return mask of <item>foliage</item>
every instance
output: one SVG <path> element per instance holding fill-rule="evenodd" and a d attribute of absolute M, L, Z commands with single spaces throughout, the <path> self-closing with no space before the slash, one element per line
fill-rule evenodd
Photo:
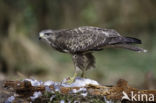
<path fill-rule="evenodd" d="M 60 80 L 64 77 L 71 75 L 73 71 L 73 67 L 71 59 L 68 55 L 59 53 L 51 49 L 43 43 L 38 41 L 38 32 L 43 29 L 53 29 L 72 28 L 84 25 L 89 25 L 101 27 L 106 28 L 111 28 L 115 29 L 123 35 L 126 36 L 130 36 L 140 38 L 143 42 L 143 47 L 149 50 L 149 53 L 145 54 L 139 54 L 131 52 L 124 50 L 118 50 L 110 49 L 99 53 L 95 53 L 97 60 L 97 69 L 89 72 L 89 77 L 96 79 L 101 82 L 105 82 L 112 81 L 112 78 L 118 78 L 128 76 L 127 79 L 133 81 L 134 85 L 143 83 L 144 74 L 149 71 L 155 72 L 155 63 L 156 57 L 155 52 L 156 48 L 155 44 L 156 36 L 155 38 L 156 28 L 156 0 L 142 0 L 142 2 L 139 0 L 86 0 L 32 0 L 0 0 L 0 72 L 4 74 L 8 78 L 19 78 L 19 76 L 14 74 L 22 73 L 25 76 L 36 76 L 43 79 L 47 79 L 52 78 L 55 80 Z M 138 75 L 142 78 L 139 80 L 143 82 L 138 83 L 135 78 L 139 76 Z"/>

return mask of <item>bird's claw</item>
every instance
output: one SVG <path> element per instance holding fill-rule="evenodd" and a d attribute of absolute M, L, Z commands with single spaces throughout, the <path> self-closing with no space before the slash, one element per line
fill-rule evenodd
<path fill-rule="evenodd" d="M 71 84 L 75 81 L 75 77 L 68 77 L 65 82 L 65 83 L 70 84 Z"/>
<path fill-rule="evenodd" d="M 77 73 L 75 72 L 73 76 L 74 77 L 70 77 L 66 78 L 66 79 L 64 83 L 71 84 L 74 82 L 76 77 L 77 77 Z"/>

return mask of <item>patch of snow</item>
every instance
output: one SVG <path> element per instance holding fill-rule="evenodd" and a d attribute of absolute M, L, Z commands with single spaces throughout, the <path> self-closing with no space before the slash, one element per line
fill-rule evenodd
<path fill-rule="evenodd" d="M 54 84 L 56 82 L 50 81 L 46 81 L 45 83 L 44 81 L 44 86 L 49 86 Z"/>
<path fill-rule="evenodd" d="M 73 88 L 72 93 L 85 92 L 86 92 L 87 89 L 85 88 L 79 88 L 81 89 L 76 90 L 78 89 L 74 89 Z"/>
<path fill-rule="evenodd" d="M 31 82 L 31 85 L 34 86 L 39 86 L 43 84 L 43 82 L 42 81 L 38 81 L 34 79 L 26 79 L 23 81 L 27 81 Z"/>
<path fill-rule="evenodd" d="M 97 81 L 85 78 L 82 78 L 78 77 L 74 80 L 76 81 L 71 84 L 63 83 L 62 82 L 62 86 L 67 87 L 82 87 L 88 85 L 88 84 L 99 85 L 99 83 Z"/>
<path fill-rule="evenodd" d="M 65 103 L 65 101 L 63 100 L 61 100 L 60 103 Z"/>
<path fill-rule="evenodd" d="M 9 97 L 5 102 L 6 103 L 12 103 L 15 99 L 15 97 L 13 96 Z"/>
<path fill-rule="evenodd" d="M 33 96 L 30 97 L 32 101 L 33 101 L 39 97 L 43 95 L 42 94 L 39 90 L 39 92 L 34 92 Z"/>

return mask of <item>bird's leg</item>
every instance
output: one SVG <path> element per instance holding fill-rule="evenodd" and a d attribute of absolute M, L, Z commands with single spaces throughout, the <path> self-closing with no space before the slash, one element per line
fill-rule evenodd
<path fill-rule="evenodd" d="M 82 72 L 81 77 L 84 78 L 85 76 L 85 70 L 82 70 Z"/>
<path fill-rule="evenodd" d="M 79 68 L 75 67 L 76 68 L 73 76 L 74 77 L 71 77 L 65 82 L 69 84 L 73 83 L 78 74 Z"/>
<path fill-rule="evenodd" d="M 81 77 L 84 78 L 85 77 L 85 73 L 87 70 L 88 63 L 84 66 L 84 70 L 83 68 L 82 71 Z"/>

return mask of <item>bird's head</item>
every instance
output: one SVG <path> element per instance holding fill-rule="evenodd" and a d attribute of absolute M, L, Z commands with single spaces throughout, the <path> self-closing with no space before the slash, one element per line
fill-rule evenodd
<path fill-rule="evenodd" d="M 43 39 L 44 40 L 48 42 L 50 42 L 54 40 L 55 38 L 54 31 L 52 30 L 44 30 L 40 32 L 39 33 L 39 40 Z"/>

